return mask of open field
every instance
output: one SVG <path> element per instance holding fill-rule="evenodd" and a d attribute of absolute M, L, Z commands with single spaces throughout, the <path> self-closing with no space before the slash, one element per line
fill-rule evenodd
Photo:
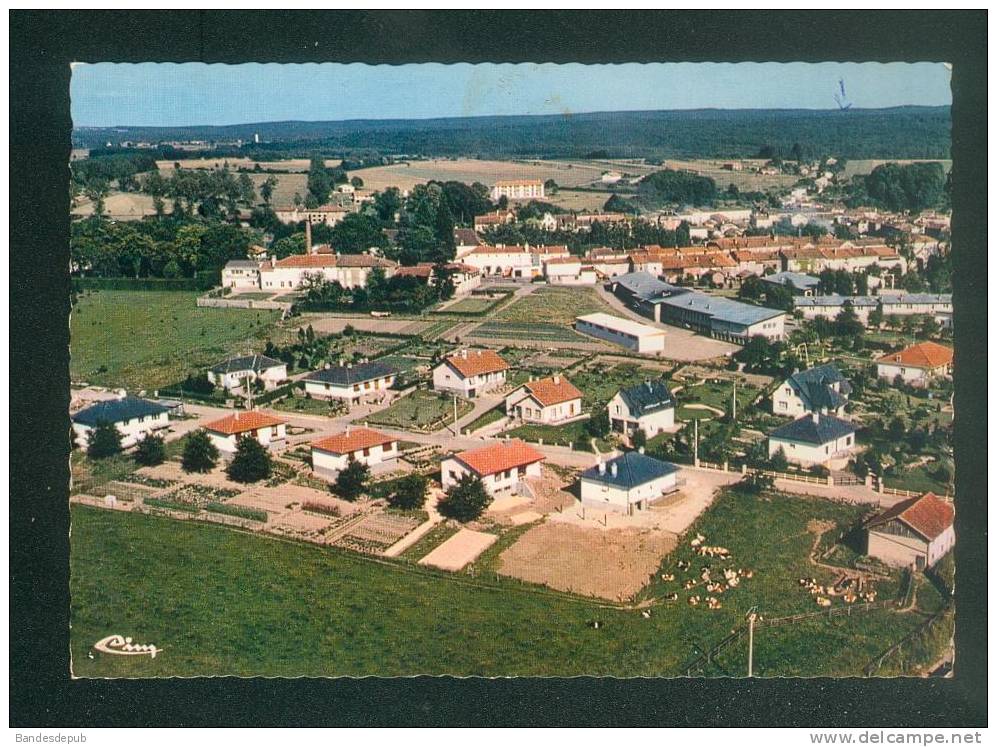
<path fill-rule="evenodd" d="M 494 315 L 494 321 L 521 323 L 553 324 L 572 327 L 576 316 L 599 312 L 612 313 L 613 309 L 592 288 L 573 288 L 551 286 L 538 288 L 531 293 L 518 298 Z"/>
<path fill-rule="evenodd" d="M 373 413 L 364 419 L 371 424 L 419 431 L 438 430 L 448 423 L 452 423 L 454 409 L 453 397 L 448 394 L 441 395 L 435 392 L 418 389 L 397 400 L 386 409 Z M 466 400 L 457 398 L 457 418 L 464 416 L 473 409 L 473 404 Z"/>
<path fill-rule="evenodd" d="M 813 600 L 795 584 L 798 572 L 824 577 L 804 560 L 814 537 L 805 531 L 810 518 L 843 512 L 844 506 L 787 497 L 770 502 L 741 498 L 731 503 L 723 499 L 699 521 L 701 530 L 734 550 L 734 565 L 755 568 L 755 578 L 725 596 L 723 609 L 712 611 L 680 604 L 652 606 L 649 619 L 634 610 L 560 596 L 509 580 L 475 579 L 436 572 L 404 562 L 384 562 L 342 551 L 263 537 L 222 527 L 74 506 L 71 557 L 72 668 L 76 676 L 142 676 L 251 675 L 296 676 L 453 674 L 458 675 L 556 675 L 675 676 L 697 649 L 714 643 L 743 621 L 744 612 L 756 603 L 763 614 L 813 610 Z M 859 674 L 862 666 L 917 625 L 922 618 L 885 609 L 756 633 L 755 667 L 766 675 L 834 676 Z M 87 652 L 110 628 L 163 649 L 156 658 L 87 656 Z M 666 568 L 676 557 L 692 555 L 682 548 L 665 560 Z M 660 597 L 665 582 L 656 582 L 648 592 Z M 135 562 L 134 547 L 143 547 L 142 562 Z"/>
<path fill-rule="evenodd" d="M 575 186 L 586 184 L 598 179 L 605 168 L 598 165 L 584 165 L 580 162 L 526 161 L 500 161 L 456 158 L 452 159 L 432 159 L 363 169 L 350 173 L 363 179 L 365 189 L 380 190 L 394 186 L 406 191 L 418 184 L 432 181 L 460 181 L 469 184 L 480 182 L 490 187 L 498 180 L 533 178 L 546 180 L 553 179 L 560 185 Z"/>
<path fill-rule="evenodd" d="M 144 193 L 128 192 L 110 192 L 105 199 L 105 217 L 110 220 L 126 221 L 131 220 L 139 220 L 144 217 L 154 215 L 155 211 L 152 196 Z M 70 213 L 75 216 L 89 217 L 93 215 L 93 204 L 87 197 L 77 197 Z M 171 210 L 171 203 L 167 200 L 164 205 L 164 212 L 168 214 Z"/>
<path fill-rule="evenodd" d="M 877 166 L 888 162 L 895 163 L 906 164 L 918 162 L 936 162 L 941 163 L 946 174 L 951 168 L 953 162 L 949 159 L 890 159 L 886 160 L 876 159 L 858 159 L 847 161 L 843 170 L 843 174 L 849 178 L 858 175 L 862 175 L 869 174 Z"/>
<path fill-rule="evenodd" d="M 177 161 L 183 169 L 209 170 L 220 169 L 227 165 L 230 170 L 241 168 L 251 169 L 258 165 L 263 169 L 292 172 L 307 172 L 311 161 L 303 158 L 271 161 L 257 161 L 244 157 L 227 157 L 225 158 L 188 158 Z M 168 160 L 161 160 L 156 162 L 159 171 L 173 171 L 177 162 Z M 334 168 L 340 165 L 341 159 L 325 159 L 325 167 Z"/>
<path fill-rule="evenodd" d="M 765 175 L 753 173 L 748 169 L 762 165 L 766 162 L 762 160 L 739 159 L 745 166 L 744 171 L 726 171 L 722 167 L 724 160 L 669 160 L 664 164 L 668 169 L 681 170 L 690 170 L 713 179 L 719 190 L 726 190 L 729 184 L 733 184 L 741 191 L 765 191 L 769 189 L 789 188 L 801 178 L 791 174 Z"/>
<path fill-rule="evenodd" d="M 185 378 L 188 373 L 207 367 L 233 354 L 262 350 L 265 338 L 274 331 L 280 313 L 274 311 L 233 309 L 198 308 L 195 303 L 197 293 L 181 291 L 102 291 L 82 293 L 71 314 L 71 375 L 73 380 L 85 380 L 94 384 L 125 387 L 130 390 L 151 389 L 167 386 Z"/>

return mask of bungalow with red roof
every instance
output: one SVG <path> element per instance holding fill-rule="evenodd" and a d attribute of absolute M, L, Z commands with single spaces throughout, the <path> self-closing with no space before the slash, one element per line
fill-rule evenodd
<path fill-rule="evenodd" d="M 286 421 L 269 414 L 257 411 L 237 412 L 206 424 L 204 428 L 211 441 L 223 455 L 231 455 L 235 453 L 239 438 L 246 437 L 253 438 L 266 448 L 275 442 L 286 439 Z"/>
<path fill-rule="evenodd" d="M 539 477 L 541 473 L 541 464 L 545 457 L 533 447 L 519 439 L 512 439 L 453 455 L 443 460 L 441 464 L 441 485 L 445 491 L 460 481 L 462 477 L 469 474 L 478 477 L 482 482 L 487 492 L 492 495 L 515 490 L 520 480 L 526 477 Z"/>
<path fill-rule="evenodd" d="M 921 569 L 935 565 L 955 544 L 954 525 L 954 507 L 952 502 L 930 493 L 904 500 L 874 517 L 866 523 L 867 537 L 867 554 L 893 566 Z"/>
<path fill-rule="evenodd" d="M 316 475 L 326 478 L 333 478 L 346 467 L 351 458 L 370 467 L 399 456 L 398 439 L 372 429 L 347 426 L 345 431 L 312 442 L 311 449 L 312 467 Z"/>
<path fill-rule="evenodd" d="M 558 423 L 581 416 L 582 392 L 560 374 L 549 377 L 526 382 L 506 397 L 505 406 L 507 415 L 529 422 L 546 423 Z"/>
<path fill-rule="evenodd" d="M 468 398 L 472 398 L 484 392 L 505 385 L 509 364 L 494 351 L 489 349 L 480 349 L 474 350 L 462 349 L 449 355 L 433 369 L 433 388 L 439 391 L 451 391 Z"/>
<path fill-rule="evenodd" d="M 885 355 L 876 361 L 878 377 L 893 381 L 899 376 L 904 382 L 916 386 L 927 386 L 931 380 L 940 377 L 947 377 L 951 375 L 954 355 L 952 348 L 928 341 L 916 344 L 901 351 Z"/>

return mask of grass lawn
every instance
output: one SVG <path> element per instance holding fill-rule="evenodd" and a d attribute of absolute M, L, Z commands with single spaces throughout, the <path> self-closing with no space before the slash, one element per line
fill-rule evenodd
<path fill-rule="evenodd" d="M 587 408 L 594 408 L 605 405 L 616 393 L 621 388 L 633 386 L 647 380 L 659 380 L 663 375 L 661 371 L 642 368 L 635 364 L 621 364 L 610 367 L 604 364 L 597 364 L 568 374 L 569 380 L 585 394 L 584 403 Z"/>
<path fill-rule="evenodd" d="M 385 409 L 363 418 L 371 424 L 419 431 L 436 430 L 454 421 L 454 398 L 448 394 L 442 395 L 434 391 L 417 389 L 393 403 Z M 457 397 L 457 418 L 462 417 L 473 410 L 473 403 Z"/>
<path fill-rule="evenodd" d="M 576 316 L 599 312 L 612 313 L 613 309 L 591 288 L 539 287 L 534 292 L 518 298 L 495 315 L 497 321 L 520 323 L 537 323 L 573 327 Z"/>
<path fill-rule="evenodd" d="M 264 340 L 275 328 L 280 312 L 256 310 L 203 308 L 196 307 L 197 292 L 169 291 L 102 291 L 81 295 L 71 314 L 71 375 L 74 380 L 85 380 L 94 384 L 125 387 L 130 390 L 153 389 L 176 383 L 188 374 L 218 362 L 227 356 L 252 350 L 262 350 Z"/>
<path fill-rule="evenodd" d="M 233 675 L 296 676 L 453 674 L 458 675 L 561 675 L 670 676 L 679 674 L 698 646 L 709 646 L 742 622 L 745 611 L 756 603 L 765 616 L 815 608 L 809 595 L 796 585 L 796 574 L 820 575 L 803 561 L 813 539 L 803 528 L 814 515 L 847 518 L 848 507 L 796 499 L 722 499 L 699 523 L 705 534 L 733 549 L 735 566 L 755 568 L 755 578 L 725 596 L 723 610 L 710 611 L 681 603 L 655 607 L 647 620 L 636 610 L 615 609 L 598 602 L 570 599 L 517 582 L 439 573 L 409 564 L 377 561 L 345 551 L 280 540 L 218 526 L 73 506 L 71 546 L 71 646 L 75 675 L 84 677 Z M 911 630 L 922 618 L 887 610 L 756 632 L 755 671 L 765 675 L 857 675 L 867 661 Z M 163 649 L 157 657 L 86 656 L 94 642 L 114 631 Z M 742 643 L 724 653 L 725 666 L 736 671 Z"/>
<path fill-rule="evenodd" d="M 72 481 L 71 494 L 89 494 L 89 491 L 100 488 L 108 482 L 125 478 L 137 470 L 140 466 L 129 455 L 119 454 L 109 457 L 95 460 L 91 459 L 80 449 L 72 450 L 70 461 Z"/>
<path fill-rule="evenodd" d="M 463 428 L 467 432 L 472 432 L 485 426 L 498 421 L 505 417 L 505 413 L 504 404 L 501 404 L 487 411 Z"/>
<path fill-rule="evenodd" d="M 568 446 L 569 442 L 573 444 L 573 449 L 581 451 L 592 451 L 591 442 L 591 437 L 586 431 L 587 420 L 579 420 L 563 425 L 531 424 L 525 424 L 508 431 L 503 431 L 503 435 L 534 442 L 542 440 L 544 444 Z M 612 448 L 612 443 L 604 439 L 596 439 L 600 451 L 606 451 Z"/>
<path fill-rule="evenodd" d="M 331 416 L 345 412 L 345 408 L 342 402 L 334 399 L 326 400 L 327 399 L 305 397 L 302 392 L 296 390 L 289 396 L 273 403 L 269 406 L 278 410 L 326 416 Z"/>
<path fill-rule="evenodd" d="M 900 474 L 886 475 L 884 479 L 886 486 L 895 489 L 914 491 L 919 493 L 932 492 L 941 495 L 951 495 L 952 491 L 949 485 L 938 481 L 930 475 L 928 471 L 936 466 L 932 464 L 926 470 L 924 466 L 917 467 L 909 471 Z"/>

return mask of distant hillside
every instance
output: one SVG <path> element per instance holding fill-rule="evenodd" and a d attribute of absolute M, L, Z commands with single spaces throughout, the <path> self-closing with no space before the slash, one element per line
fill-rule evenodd
<path fill-rule="evenodd" d="M 204 140 L 209 141 L 251 141 L 239 152 L 269 158 L 306 151 L 348 154 L 362 151 L 411 155 L 475 155 L 482 157 L 581 157 L 596 153 L 603 157 L 694 158 L 752 157 L 767 145 L 778 155 L 788 156 L 794 143 L 799 143 L 806 157 L 829 155 L 858 159 L 950 158 L 950 106 L 821 111 L 809 110 L 708 110 L 588 113 L 572 115 L 506 116 L 420 120 L 372 120 L 250 123 L 230 126 L 78 128 L 73 133 L 74 146 L 91 148 L 128 141 Z M 257 133 L 262 142 L 257 145 L 250 143 Z"/>

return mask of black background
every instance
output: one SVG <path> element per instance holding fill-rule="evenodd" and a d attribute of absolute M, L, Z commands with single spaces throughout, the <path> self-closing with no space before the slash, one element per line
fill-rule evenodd
<path fill-rule="evenodd" d="M 986 12 L 842 12 L 362 11 L 326 12 L 11 11 L 10 16 L 10 333 L 10 725 L 15 726 L 415 725 L 768 726 L 984 726 L 987 720 L 986 429 Z M 70 61 L 271 62 L 385 62 L 922 61 L 953 62 L 953 221 L 956 351 L 957 635 L 956 678 L 948 680 L 901 679 L 699 680 L 373 678 L 321 680 L 69 680 L 68 635 L 68 394 Z"/>

